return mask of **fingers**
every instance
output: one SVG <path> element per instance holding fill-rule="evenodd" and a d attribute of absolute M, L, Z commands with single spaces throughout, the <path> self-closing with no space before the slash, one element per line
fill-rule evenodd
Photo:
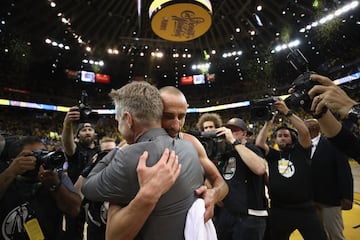
<path fill-rule="evenodd" d="M 329 78 L 316 74 L 312 74 L 311 73 L 310 78 L 312 81 L 316 81 L 322 85 L 327 86 L 335 85 Z"/>
<path fill-rule="evenodd" d="M 315 85 L 308 93 L 308 94 L 312 100 L 316 95 L 318 95 L 324 93 L 328 88 L 328 86 L 319 85 Z"/>
<path fill-rule="evenodd" d="M 195 190 L 196 194 L 199 195 L 203 195 L 205 192 L 206 194 L 207 188 L 205 185 L 203 185 L 201 186 Z"/>
<path fill-rule="evenodd" d="M 146 151 L 145 150 L 141 156 L 140 156 L 138 164 L 138 168 L 146 167 L 146 161 L 148 158 L 148 152 Z"/>

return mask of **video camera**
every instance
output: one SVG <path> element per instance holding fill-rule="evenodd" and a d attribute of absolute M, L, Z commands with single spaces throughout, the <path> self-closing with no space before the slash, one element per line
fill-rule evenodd
<path fill-rule="evenodd" d="M 199 131 L 192 130 L 188 131 L 188 133 L 196 137 L 201 143 L 204 147 L 207 155 L 209 159 L 213 161 L 217 161 L 221 160 L 223 154 L 228 151 L 232 149 L 232 146 L 226 142 L 226 141 L 223 137 L 219 136 L 217 136 L 216 131 L 205 131 L 203 132 Z"/>
<path fill-rule="evenodd" d="M 311 113 L 311 107 L 312 101 L 307 93 L 312 87 L 318 83 L 310 80 L 310 75 L 315 72 L 309 71 L 309 62 L 304 56 L 299 49 L 294 50 L 290 49 L 290 52 L 287 57 L 288 62 L 292 65 L 295 70 L 301 73 L 296 79 L 292 82 L 291 87 L 293 91 L 291 95 L 285 99 L 285 102 L 288 107 L 292 109 L 297 109 L 302 108 L 306 113 Z"/>
<path fill-rule="evenodd" d="M 277 101 L 279 99 L 276 97 L 272 96 L 266 98 L 254 100 L 253 99 L 250 103 L 250 114 L 251 120 L 256 121 L 269 120 L 273 117 L 276 112 L 272 107 L 273 103 Z"/>
<path fill-rule="evenodd" d="M 86 91 L 84 90 L 82 90 L 80 103 L 79 106 L 80 118 L 79 123 L 84 123 L 88 122 L 93 123 L 97 121 L 98 119 L 98 113 L 93 111 L 88 102 L 88 95 Z"/>

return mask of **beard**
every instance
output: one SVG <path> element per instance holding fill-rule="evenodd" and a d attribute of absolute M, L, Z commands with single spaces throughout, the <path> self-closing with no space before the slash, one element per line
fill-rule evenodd
<path fill-rule="evenodd" d="M 83 136 L 80 140 L 80 142 L 86 145 L 89 145 L 93 143 L 94 141 L 94 137 L 88 136 L 84 137 Z"/>

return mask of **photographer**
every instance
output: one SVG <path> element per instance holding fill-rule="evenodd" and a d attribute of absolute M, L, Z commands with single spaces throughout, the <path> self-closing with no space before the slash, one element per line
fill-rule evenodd
<path fill-rule="evenodd" d="M 315 85 L 308 93 L 312 101 L 311 110 L 316 113 L 323 111 L 322 109 L 327 108 L 333 112 L 339 114 L 343 117 L 352 119 L 358 122 L 360 115 L 360 105 L 352 99 L 339 87 L 334 84 L 329 78 L 315 74 L 311 74 L 311 80 L 319 83 L 322 85 Z M 358 150 L 360 147 L 360 139 L 344 127 L 342 125 L 334 116 L 330 111 L 326 111 L 318 120 L 322 131 L 329 139 L 329 140 L 343 152 L 354 159 L 360 164 L 360 151 Z"/>
<path fill-rule="evenodd" d="M 109 202 L 97 201 L 85 200 L 88 204 L 87 217 L 87 221 L 88 225 L 86 231 L 87 229 L 87 240 L 98 240 L 105 239 L 105 233 L 107 221 L 107 217 L 109 205 Z M 81 188 L 84 180 L 87 176 L 92 168 L 106 155 L 113 149 L 116 148 L 116 144 L 115 139 L 108 137 L 103 137 L 100 141 L 100 150 L 101 150 L 98 154 L 94 155 L 93 160 L 89 164 L 82 172 L 75 184 L 75 187 L 77 191 L 83 198 L 83 194 L 81 192 Z"/>
<path fill-rule="evenodd" d="M 310 161 L 311 145 L 311 139 L 310 134 L 304 122 L 289 109 L 283 100 L 279 99 L 273 105 L 279 112 L 289 120 L 296 130 L 290 128 L 285 125 L 279 127 L 274 131 L 275 137 L 275 143 L 279 146 L 279 150 L 269 147 L 266 142 L 269 130 L 272 126 L 274 118 L 266 122 L 260 131 L 256 140 L 256 145 L 260 147 L 265 153 L 265 158 L 268 163 L 269 169 L 269 180 L 268 185 L 271 204 L 269 213 L 269 221 L 268 229 L 270 233 L 271 239 L 289 239 L 292 232 L 298 229 L 302 236 L 307 240 L 312 239 L 317 240 L 326 239 L 326 235 L 318 217 L 316 211 L 312 197 L 312 187 Z"/>
<path fill-rule="evenodd" d="M 79 122 L 81 115 L 81 109 L 77 106 L 72 106 L 69 110 L 64 119 L 62 135 L 62 141 L 68 164 L 67 173 L 74 184 L 80 175 L 81 171 L 90 163 L 94 155 L 99 152 L 99 148 L 96 144 L 96 134 L 93 125 L 89 122 L 80 121 L 77 128 L 76 137 L 73 133 L 73 125 Z M 68 239 L 83 240 L 83 232 L 85 220 L 85 210 L 82 206 L 81 211 L 78 217 L 74 218 L 66 216 L 66 234 L 68 235 Z M 75 141 L 75 136 L 78 140 L 79 141 Z"/>
<path fill-rule="evenodd" d="M 225 127 L 216 128 L 217 136 L 223 136 L 233 147 L 232 151 L 224 153 L 218 165 L 223 176 L 229 187 L 229 193 L 223 200 L 223 206 L 219 211 L 217 218 L 216 225 L 219 239 L 263 239 L 266 227 L 266 218 L 268 214 L 267 209 L 267 200 L 265 194 L 265 180 L 267 165 L 266 161 L 262 157 L 262 152 L 254 145 L 246 141 L 247 129 L 246 123 L 241 118 L 232 118 L 226 123 Z"/>
<path fill-rule="evenodd" d="M 62 239 L 62 217 L 64 213 L 74 217 L 79 213 L 81 200 L 79 195 L 75 191 L 70 179 L 64 174 L 56 169 L 45 169 L 45 162 L 41 164 L 39 158 L 35 156 L 35 150 L 45 149 L 45 146 L 38 137 L 24 137 L 10 145 L 8 157 L 2 159 L 0 163 L 0 187 L 1 191 L 0 200 L 0 215 L 2 232 L 1 239 L 15 239 L 19 240 L 26 239 L 40 239 L 39 236 L 43 236 L 43 239 Z M 52 159 L 47 160 L 52 162 Z"/>

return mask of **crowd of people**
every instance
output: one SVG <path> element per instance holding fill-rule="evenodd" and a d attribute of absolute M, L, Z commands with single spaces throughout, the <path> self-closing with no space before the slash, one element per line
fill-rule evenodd
<path fill-rule="evenodd" d="M 353 159 L 360 163 L 360 139 L 357 133 L 359 129 L 360 109 L 358 101 L 349 97 L 345 92 L 326 77 L 312 73 L 310 81 L 319 82 L 307 94 L 311 100 L 310 107 L 301 112 L 289 108 L 283 98 L 277 98 L 271 105 L 273 111 L 270 118 L 254 122 L 249 114 L 225 113 L 206 113 L 196 116 L 186 125 L 188 103 L 184 94 L 176 88 L 168 86 L 158 89 L 147 82 L 132 82 L 109 94 L 115 106 L 115 118 L 104 117 L 92 122 L 88 119 L 83 119 L 78 106 L 74 106 L 65 114 L 38 114 L 36 119 L 29 113 L 24 112 L 20 120 L 18 111 L 6 109 L 0 124 L 2 135 L 0 139 L 1 160 L 0 164 L 0 209 L 1 239 L 69 239 L 80 240 L 84 238 L 84 227 L 87 222 L 87 239 L 277 239 L 287 239 L 297 229 L 305 239 L 344 239 L 341 210 L 351 210 L 353 198 L 353 180 L 348 159 Z M 190 130 L 197 127 L 198 133 Z M 216 154 L 210 154 L 216 148 Z"/>

